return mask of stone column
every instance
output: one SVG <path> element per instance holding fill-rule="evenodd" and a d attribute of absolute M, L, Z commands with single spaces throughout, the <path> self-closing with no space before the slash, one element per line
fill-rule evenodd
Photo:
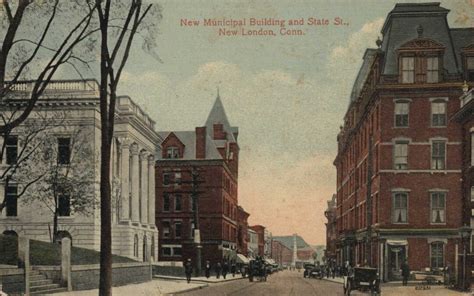
<path fill-rule="evenodd" d="M 126 221 L 130 220 L 130 200 L 129 202 L 130 196 L 129 184 L 130 164 L 130 146 L 128 140 L 124 139 L 121 142 L 121 172 L 120 176 L 121 180 L 121 206 L 120 221 Z"/>
<path fill-rule="evenodd" d="M 139 189 L 140 191 L 139 184 L 139 163 L 138 146 L 135 142 L 131 147 L 130 151 L 132 155 L 132 161 L 131 166 L 132 164 L 131 189 L 131 197 L 132 201 L 131 206 L 131 217 L 133 222 L 139 222 Z"/>
<path fill-rule="evenodd" d="M 18 267 L 24 269 L 24 291 L 25 295 L 29 295 L 30 293 L 30 256 L 29 252 L 30 246 L 30 242 L 28 238 L 23 236 L 19 236 L 21 237 L 18 237 Z"/>
<path fill-rule="evenodd" d="M 154 227 L 156 226 L 155 221 L 155 167 L 155 156 L 151 154 L 148 158 L 148 223 Z"/>
<path fill-rule="evenodd" d="M 72 291 L 71 272 L 71 240 L 66 237 L 61 240 L 61 281 L 62 287 L 67 287 L 67 291 Z"/>
<path fill-rule="evenodd" d="M 142 151 L 140 155 L 141 165 L 141 189 L 140 187 L 141 192 L 140 196 L 141 200 L 141 223 L 146 224 L 148 224 L 148 175 L 147 177 L 148 169 L 148 163 L 147 158 L 148 154 L 146 151 Z"/>

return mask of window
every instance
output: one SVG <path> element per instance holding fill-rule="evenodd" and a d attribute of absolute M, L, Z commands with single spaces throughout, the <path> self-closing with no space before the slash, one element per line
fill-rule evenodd
<path fill-rule="evenodd" d="M 176 195 L 175 198 L 175 211 L 181 211 L 182 209 L 182 196 L 180 195 Z"/>
<path fill-rule="evenodd" d="M 6 139 L 6 143 L 5 147 L 6 151 L 6 162 L 8 165 L 12 165 L 16 163 L 17 162 L 18 146 L 18 137 L 16 136 L 8 136 Z"/>
<path fill-rule="evenodd" d="M 445 211 L 446 193 L 442 192 L 434 192 L 432 193 L 431 194 L 431 223 L 445 223 Z"/>
<path fill-rule="evenodd" d="M 175 173 L 174 175 L 175 181 L 174 179 L 175 184 L 181 185 L 182 177 L 181 173 L 179 172 Z"/>
<path fill-rule="evenodd" d="M 408 143 L 406 142 L 396 142 L 394 146 L 394 169 L 399 170 L 405 170 L 407 169 L 408 157 Z"/>
<path fill-rule="evenodd" d="M 174 247 L 172 248 L 173 254 L 171 255 L 176 256 L 181 256 L 182 254 L 182 248 L 180 247 Z"/>
<path fill-rule="evenodd" d="M 165 256 L 172 256 L 172 248 L 168 247 L 163 247 L 161 248 L 162 250 L 162 255 Z"/>
<path fill-rule="evenodd" d="M 471 189 L 471 201 L 474 201 L 474 186 L 472 186 Z"/>
<path fill-rule="evenodd" d="M 63 194 L 58 197 L 58 215 L 61 216 L 70 216 L 71 211 L 70 210 L 70 196 L 67 194 Z"/>
<path fill-rule="evenodd" d="M 70 153 L 71 155 L 70 146 L 70 138 L 58 138 L 58 164 L 69 164 L 70 162 Z"/>
<path fill-rule="evenodd" d="M 407 102 L 396 102 L 395 105 L 395 127 L 408 127 L 409 111 L 409 103 Z"/>
<path fill-rule="evenodd" d="M 437 83 L 439 80 L 439 58 L 437 57 L 429 57 L 426 59 L 427 65 L 427 82 L 430 83 Z"/>
<path fill-rule="evenodd" d="M 139 235 L 135 234 L 134 239 L 134 257 L 138 257 L 138 236 Z"/>
<path fill-rule="evenodd" d="M 470 81 L 474 81 L 474 56 L 469 56 L 467 57 L 466 58 L 467 76 L 467 80 Z"/>
<path fill-rule="evenodd" d="M 435 242 L 431 244 L 431 250 L 430 254 L 431 268 L 440 268 L 444 267 L 444 246 L 443 242 Z"/>
<path fill-rule="evenodd" d="M 395 223 L 407 223 L 407 215 L 408 197 L 408 193 L 400 192 L 393 194 L 393 208 L 392 215 L 393 213 L 392 222 Z"/>
<path fill-rule="evenodd" d="M 18 189 L 16 185 L 9 185 L 6 189 L 5 195 L 6 209 L 6 216 L 9 217 L 16 217 L 18 213 L 17 212 L 18 204 L 17 193 Z"/>
<path fill-rule="evenodd" d="M 151 257 L 154 262 L 155 258 L 155 240 L 153 235 L 151 238 L 151 245 L 150 250 L 151 248 L 150 252 L 151 250 Z"/>
<path fill-rule="evenodd" d="M 446 147 L 446 142 L 444 141 L 433 141 L 432 144 L 432 153 L 431 168 L 435 170 L 440 170 L 445 169 Z"/>
<path fill-rule="evenodd" d="M 169 238 L 170 236 L 170 222 L 168 221 L 163 221 L 162 224 L 162 232 L 163 238 Z"/>
<path fill-rule="evenodd" d="M 180 238 L 182 233 L 182 226 L 181 222 L 175 222 L 174 226 L 175 230 L 175 238 Z"/>
<path fill-rule="evenodd" d="M 163 198 L 163 211 L 168 212 L 170 211 L 170 195 L 168 193 L 164 193 Z"/>
<path fill-rule="evenodd" d="M 402 83 L 414 83 L 414 72 L 415 74 L 414 65 L 414 57 L 402 57 L 401 60 L 402 60 L 401 64 L 402 70 Z"/>
<path fill-rule="evenodd" d="M 172 174 L 170 173 L 164 173 L 163 176 L 163 185 L 166 186 L 170 185 L 172 182 Z"/>
<path fill-rule="evenodd" d="M 432 121 L 432 126 L 436 127 L 441 126 L 446 126 L 446 102 L 442 101 L 444 102 L 434 101 L 436 102 L 432 102 L 431 107 L 432 118 L 431 123 Z"/>
<path fill-rule="evenodd" d="M 168 147 L 166 151 L 167 151 L 166 156 L 166 158 L 179 158 L 179 151 L 178 147 L 172 146 L 170 147 Z"/>

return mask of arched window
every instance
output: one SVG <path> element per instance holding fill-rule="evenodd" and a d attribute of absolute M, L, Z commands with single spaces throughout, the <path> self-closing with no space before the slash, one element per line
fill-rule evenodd
<path fill-rule="evenodd" d="M 18 234 L 13 230 L 7 230 L 2 233 L 2 234 L 6 236 L 11 236 L 18 237 Z"/>
<path fill-rule="evenodd" d="M 146 235 L 144 235 L 143 240 L 143 245 L 142 249 L 143 253 L 142 256 L 143 262 L 146 262 L 147 260 L 147 239 Z"/>
<path fill-rule="evenodd" d="M 135 234 L 134 239 L 134 257 L 138 257 L 138 236 L 139 235 Z"/>

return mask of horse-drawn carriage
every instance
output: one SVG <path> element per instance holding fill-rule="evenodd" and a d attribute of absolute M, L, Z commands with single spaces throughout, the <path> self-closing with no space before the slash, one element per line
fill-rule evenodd
<path fill-rule="evenodd" d="M 349 272 L 348 276 L 343 276 L 344 282 L 344 295 L 349 296 L 352 290 L 356 290 L 364 292 L 370 292 L 370 295 L 381 295 L 380 282 L 376 268 L 364 267 L 357 267 Z"/>
<path fill-rule="evenodd" d="M 253 280 L 255 279 L 259 281 L 266 281 L 267 279 L 267 267 L 263 259 L 259 258 L 252 260 L 250 260 L 249 265 L 248 275 L 250 283 L 251 282 L 255 281 Z"/>

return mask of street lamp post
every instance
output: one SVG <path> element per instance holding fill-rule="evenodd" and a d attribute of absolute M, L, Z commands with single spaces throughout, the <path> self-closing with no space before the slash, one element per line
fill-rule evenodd
<path fill-rule="evenodd" d="M 466 265 L 467 249 L 467 245 L 469 241 L 471 233 L 471 229 L 469 226 L 465 225 L 459 229 L 463 247 L 463 258 L 462 279 L 462 290 L 467 290 L 468 288 L 466 285 Z"/>

